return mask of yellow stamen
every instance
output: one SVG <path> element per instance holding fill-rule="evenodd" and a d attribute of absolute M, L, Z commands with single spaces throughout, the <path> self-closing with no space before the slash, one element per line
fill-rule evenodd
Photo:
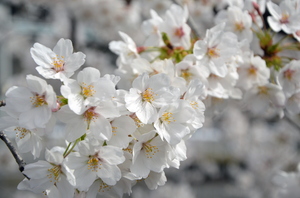
<path fill-rule="evenodd" d="M 88 165 L 88 170 L 90 170 L 94 172 L 97 172 L 99 168 L 100 170 L 101 168 L 101 161 L 98 157 L 94 155 L 95 156 L 90 156 L 90 158 L 87 163 Z"/>
<path fill-rule="evenodd" d="M 88 85 L 88 86 L 84 83 L 83 82 L 81 87 L 82 89 L 82 94 L 85 98 L 94 96 L 94 95 L 96 92 L 93 85 Z"/>
<path fill-rule="evenodd" d="M 241 22 L 236 22 L 235 25 L 235 30 L 240 32 L 244 30 L 245 28 L 243 23 Z"/>
<path fill-rule="evenodd" d="M 173 117 L 172 115 L 174 114 L 170 112 L 166 112 L 164 113 L 163 114 L 161 118 L 162 123 L 163 122 L 167 122 L 165 123 L 170 124 L 171 122 L 175 122 L 176 121 Z"/>
<path fill-rule="evenodd" d="M 252 65 L 251 65 L 249 69 L 248 70 L 248 74 L 251 75 L 256 76 L 257 70 L 257 68 Z"/>
<path fill-rule="evenodd" d="M 148 142 L 144 143 L 143 144 L 142 150 L 144 150 L 147 158 L 152 158 L 158 151 L 159 153 L 159 150 L 157 146 L 154 146 L 152 145 Z"/>
<path fill-rule="evenodd" d="M 216 58 L 220 56 L 218 51 L 220 50 L 215 47 L 212 48 L 209 48 L 207 52 L 207 55 L 211 58 Z"/>
<path fill-rule="evenodd" d="M 143 101 L 150 102 L 154 101 L 154 93 L 151 88 L 147 88 L 142 94 L 142 97 Z"/>
<path fill-rule="evenodd" d="M 259 86 L 258 88 L 259 94 L 261 94 L 268 95 L 268 88 L 265 86 Z"/>
<path fill-rule="evenodd" d="M 43 105 L 47 105 L 47 102 L 45 100 L 45 96 L 43 95 L 34 94 L 36 95 L 32 97 L 30 97 L 31 103 L 32 103 L 34 107 L 39 107 Z"/>
<path fill-rule="evenodd" d="M 17 127 L 13 130 L 16 131 L 16 137 L 20 139 L 23 139 L 26 135 L 31 133 L 31 131 L 25 128 L 19 127 Z"/>
<path fill-rule="evenodd" d="M 193 75 L 190 71 L 189 73 L 189 69 L 183 69 L 185 70 L 181 70 L 181 75 L 179 75 L 187 81 L 191 80 L 191 79 Z"/>
<path fill-rule="evenodd" d="M 60 56 L 57 56 L 51 59 L 53 59 L 52 65 L 54 66 L 53 70 L 56 70 L 54 71 L 59 72 L 64 71 L 64 67 L 65 63 L 64 60 L 64 56 L 58 57 Z"/>
<path fill-rule="evenodd" d="M 99 187 L 98 192 L 103 192 L 103 193 L 111 190 L 112 188 L 112 186 L 110 186 L 105 183 L 101 180 L 100 186 Z"/>
<path fill-rule="evenodd" d="M 53 167 L 48 169 L 48 172 L 50 172 L 47 176 L 50 180 L 50 182 L 56 182 L 59 181 L 61 173 L 62 173 L 60 165 L 53 165 Z M 53 180 L 54 178 L 54 181 Z"/>

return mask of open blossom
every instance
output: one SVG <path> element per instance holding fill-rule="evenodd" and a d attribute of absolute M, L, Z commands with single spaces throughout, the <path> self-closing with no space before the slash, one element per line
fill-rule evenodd
<path fill-rule="evenodd" d="M 77 80 L 69 79 L 65 81 L 65 85 L 61 86 L 61 91 L 63 96 L 68 99 L 68 104 L 71 110 L 80 115 L 87 110 L 86 106 L 89 98 L 95 99 L 99 99 L 104 100 L 104 99 L 111 100 L 115 93 L 115 85 L 110 79 L 106 78 L 100 78 L 100 71 L 96 69 L 91 67 L 87 67 L 78 73 Z"/>
<path fill-rule="evenodd" d="M 45 80 L 31 75 L 27 75 L 26 79 L 27 83 L 27 87 L 20 87 L 14 86 L 9 89 L 6 93 L 6 106 L 2 108 L 5 111 L 11 116 L 19 119 L 19 124 L 30 129 L 35 128 L 44 128 L 50 119 L 52 114 L 52 110 L 56 109 L 57 107 L 56 95 L 51 85 L 48 85 Z"/>
<path fill-rule="evenodd" d="M 175 47 L 181 47 L 181 46 L 185 49 L 189 49 L 191 45 L 190 39 L 191 29 L 186 23 L 188 18 L 188 10 L 186 6 L 182 9 L 180 6 L 173 4 L 170 8 L 166 13 L 164 20 L 161 26 L 161 31 L 166 33 L 168 36 L 172 45 Z"/>
<path fill-rule="evenodd" d="M 282 68 L 279 73 L 277 79 L 279 84 L 281 85 L 286 96 L 288 97 L 295 93 L 296 90 L 300 88 L 300 61 L 296 60 L 293 60 Z"/>
<path fill-rule="evenodd" d="M 119 32 L 119 35 L 122 37 L 123 41 L 111 41 L 109 44 L 109 49 L 116 54 L 119 55 L 118 61 L 119 63 L 119 67 L 121 67 L 124 65 L 131 63 L 132 60 L 139 57 L 138 50 L 136 45 L 134 41 L 126 34 L 122 32 Z"/>
<path fill-rule="evenodd" d="M 67 162 L 66 163 L 70 168 L 74 169 L 74 173 L 76 180 L 76 187 L 82 191 L 86 191 L 93 183 L 96 179 L 100 178 L 108 185 L 115 185 L 121 178 L 121 172 L 117 165 L 123 163 L 125 159 L 122 149 L 120 148 L 108 145 L 106 146 L 93 146 L 86 141 L 81 141 L 78 146 L 80 151 L 72 153 L 66 158 Z"/>
<path fill-rule="evenodd" d="M 65 132 L 66 130 L 66 139 L 69 141 L 73 141 L 79 138 L 86 133 L 90 132 L 94 138 L 101 140 L 109 140 L 112 135 L 112 127 L 108 118 L 114 118 L 120 116 L 119 112 L 113 103 L 110 101 L 102 100 L 104 101 L 88 99 L 86 105 L 86 109 L 83 113 L 79 115 L 70 110 L 68 106 L 63 106 L 59 113 L 58 111 L 58 116 L 62 122 L 66 123 Z"/>
<path fill-rule="evenodd" d="M 270 69 L 266 66 L 266 62 L 260 57 L 251 55 L 250 57 L 246 57 L 246 56 L 243 57 L 244 62 L 240 64 L 237 70 L 238 74 L 239 74 L 239 78 L 237 82 L 237 86 L 245 90 L 249 89 L 255 84 L 261 84 L 259 85 L 265 84 L 268 82 L 270 75 Z"/>
<path fill-rule="evenodd" d="M 192 107 L 181 101 L 182 102 L 171 104 L 173 105 L 166 106 L 161 108 L 158 113 L 159 117 L 154 123 L 154 125 L 156 129 L 162 140 L 166 140 L 169 144 L 173 145 L 177 144 L 181 141 L 183 137 L 190 133 L 190 130 L 187 124 L 187 121 L 191 120 L 193 115 L 193 111 Z"/>
<path fill-rule="evenodd" d="M 174 88 L 170 86 L 170 80 L 166 74 L 160 74 L 154 75 L 150 77 L 147 73 L 146 73 L 136 78 L 133 82 L 132 87 L 129 92 L 125 97 L 126 106 L 130 112 L 134 112 L 140 121 L 146 124 L 154 122 L 157 118 L 158 114 L 156 109 L 171 103 L 179 98 L 179 89 Z"/>
<path fill-rule="evenodd" d="M 283 30 L 285 33 L 290 34 L 295 32 L 300 29 L 300 22 L 299 24 L 300 17 L 300 13 L 297 9 L 294 2 L 290 0 L 285 0 L 287 1 L 282 1 L 279 5 L 279 6 L 271 1 L 267 1 L 267 7 L 272 16 L 269 16 L 267 19 L 270 26 L 275 32 L 280 32 L 278 31 Z"/>
<path fill-rule="evenodd" d="M 284 107 L 285 101 L 286 99 L 284 95 L 281 87 L 277 85 L 270 83 L 268 83 L 264 85 L 254 85 L 250 90 L 246 92 L 244 99 L 245 104 L 247 104 L 248 109 L 255 114 L 261 114 L 266 113 L 269 108 L 271 104 L 274 107 L 279 109 L 279 111 Z"/>
<path fill-rule="evenodd" d="M 147 20 L 142 23 L 142 29 L 147 36 L 147 38 L 145 42 L 144 43 L 145 46 L 163 46 L 163 44 L 164 44 L 161 36 L 161 32 L 159 29 L 159 28 L 163 22 L 163 20 L 154 10 L 150 10 L 150 13 L 152 18 Z"/>
<path fill-rule="evenodd" d="M 36 193 L 44 193 L 48 194 L 55 193 L 58 198 L 66 198 L 73 197 L 75 191 L 74 187 L 76 183 L 75 178 L 72 171 L 66 166 L 65 161 L 63 157 L 63 153 L 64 149 L 58 147 L 54 147 L 54 148 L 50 150 L 46 150 L 45 157 L 47 161 L 40 160 L 34 163 L 26 165 L 23 173 L 31 179 L 29 180 L 26 178 L 18 185 L 18 189 L 23 190 L 30 190 Z M 54 190 L 56 192 L 50 192 Z"/>
<path fill-rule="evenodd" d="M 232 33 L 228 32 L 224 32 L 225 23 L 221 23 L 208 30 L 207 30 L 205 38 L 203 40 L 199 40 L 195 43 L 193 52 L 198 61 L 199 60 L 201 65 L 205 65 L 209 68 L 210 72 L 218 76 L 223 77 L 227 75 L 228 69 L 226 64 L 238 51 L 238 45 L 236 36 Z"/>
<path fill-rule="evenodd" d="M 1 117 L 0 120 L 0 130 L 4 130 L 5 132 L 14 133 L 16 134 L 15 140 L 16 140 L 18 150 L 22 153 L 24 153 L 31 152 L 34 158 L 34 159 L 39 157 L 41 152 L 44 147 L 44 143 L 43 142 L 42 137 L 45 133 L 45 129 L 40 128 L 36 128 L 30 129 L 20 126 L 17 119 L 9 116 L 5 116 L 7 117 Z"/>
<path fill-rule="evenodd" d="M 135 144 L 133 148 L 133 155 L 132 164 L 130 168 L 131 172 L 138 176 L 145 178 L 149 175 L 150 171 L 153 171 L 158 173 L 163 171 L 163 170 L 167 165 L 167 161 L 168 146 L 167 142 L 161 140 L 161 138 L 157 136 L 155 136 L 156 132 L 157 131 L 151 131 L 136 138 L 139 140 L 135 143 Z"/>
<path fill-rule="evenodd" d="M 237 35 L 238 39 L 240 40 L 247 39 L 249 42 L 252 41 L 253 34 L 251 29 L 250 29 L 252 25 L 252 20 L 250 16 L 247 11 L 242 11 L 242 9 L 238 7 L 234 6 L 230 6 L 226 11 L 220 11 L 215 19 L 217 24 L 219 23 L 226 22 L 225 31 L 229 31 L 232 32 Z"/>
<path fill-rule="evenodd" d="M 60 39 L 56 45 L 52 50 L 36 42 L 30 52 L 35 62 L 39 65 L 36 69 L 44 78 L 49 79 L 59 79 L 63 82 L 65 77 L 69 78 L 73 75 L 75 71 L 79 69 L 85 62 L 85 55 L 81 52 L 73 53 L 73 49 L 72 42 L 68 39 Z"/>

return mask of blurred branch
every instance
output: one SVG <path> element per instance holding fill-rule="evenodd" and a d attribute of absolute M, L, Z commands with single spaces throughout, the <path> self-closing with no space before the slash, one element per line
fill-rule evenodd
<path fill-rule="evenodd" d="M 200 38 L 200 34 L 197 29 L 196 27 L 197 27 L 191 16 L 189 14 L 189 17 L 187 21 L 187 23 L 190 27 L 195 36 L 199 39 Z M 172 0 L 172 2 L 178 5 L 183 6 L 179 4 L 176 0 Z"/>
<path fill-rule="evenodd" d="M 4 100 L 0 101 L 0 107 L 7 105 L 6 104 Z"/>
<path fill-rule="evenodd" d="M 22 173 L 24 170 L 24 166 L 25 168 L 26 163 L 18 153 L 18 151 L 17 150 L 9 139 L 2 130 L 1 132 L 0 130 L 0 139 L 5 143 L 12 154 L 16 161 L 19 166 L 19 169 Z M 0 101 L 0 107 L 4 106 L 6 105 L 5 101 Z M 29 178 L 24 174 L 23 174 L 27 179 L 31 179 Z"/>
<path fill-rule="evenodd" d="M 19 169 L 22 173 L 24 170 L 24 168 L 26 164 L 25 162 L 18 153 L 16 149 L 13 145 L 12 143 L 7 137 L 2 130 L 1 132 L 0 130 L 0 139 L 2 139 L 9 149 L 16 161 L 19 166 Z M 28 179 L 29 179 L 24 173 L 23 175 Z"/>
<path fill-rule="evenodd" d="M 299 131 L 300 131 L 300 126 L 291 118 L 287 115 L 287 112 L 285 112 L 285 116 L 284 117 L 287 122 L 288 122 Z"/>

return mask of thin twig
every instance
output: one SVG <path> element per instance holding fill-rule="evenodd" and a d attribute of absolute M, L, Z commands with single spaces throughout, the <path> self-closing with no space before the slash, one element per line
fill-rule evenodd
<path fill-rule="evenodd" d="M 22 173 L 24 170 L 24 168 L 26 164 L 24 160 L 22 158 L 18 153 L 16 149 L 13 145 L 12 143 L 7 137 L 3 131 L 0 131 L 0 139 L 2 139 L 9 149 L 16 161 L 19 166 L 19 169 Z M 28 179 L 29 179 L 24 173 L 23 175 Z"/>
<path fill-rule="evenodd" d="M 6 104 L 4 100 L 0 101 L 0 107 L 7 105 Z"/>
<path fill-rule="evenodd" d="M 194 21 L 190 15 L 189 16 L 189 17 L 187 21 L 187 23 L 190 27 L 196 38 L 197 36 L 198 40 L 200 38 L 200 34 L 197 29 L 196 26 L 195 22 Z M 176 0 L 172 0 L 172 2 L 176 4 L 181 6 Z"/>
<path fill-rule="evenodd" d="M 18 153 L 17 149 L 16 149 L 12 143 L 8 138 L 3 131 L 0 131 L 0 139 L 6 144 L 16 161 L 19 166 L 20 173 L 21 172 L 25 171 L 24 170 L 24 166 L 25 168 L 26 163 Z M 5 106 L 6 104 L 4 100 L 0 101 L 0 107 Z M 28 176 L 23 173 L 22 173 L 27 179 L 31 179 Z"/>

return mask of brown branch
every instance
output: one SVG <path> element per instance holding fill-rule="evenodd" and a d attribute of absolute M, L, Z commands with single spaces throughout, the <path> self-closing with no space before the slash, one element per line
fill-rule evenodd
<path fill-rule="evenodd" d="M 18 153 L 17 149 L 14 146 L 7 136 L 5 134 L 3 131 L 0 131 L 0 139 L 5 143 L 12 154 L 16 161 L 19 166 L 20 173 L 21 172 L 25 171 L 24 170 L 24 166 L 25 168 L 26 163 Z M 0 107 L 4 106 L 6 105 L 5 101 L 0 101 Z M 31 179 L 28 176 L 23 173 L 22 173 L 27 179 Z"/>
<path fill-rule="evenodd" d="M 18 152 L 12 143 L 7 137 L 3 131 L 0 131 L 0 139 L 2 139 L 5 144 L 6 144 L 16 161 L 19 166 L 19 169 L 22 173 L 24 170 L 24 168 L 26 164 L 24 160 L 22 158 L 18 153 Z M 29 179 L 24 173 L 23 175 L 28 179 Z"/>
<path fill-rule="evenodd" d="M 4 100 L 0 101 L 0 107 L 7 105 L 6 104 Z"/>

